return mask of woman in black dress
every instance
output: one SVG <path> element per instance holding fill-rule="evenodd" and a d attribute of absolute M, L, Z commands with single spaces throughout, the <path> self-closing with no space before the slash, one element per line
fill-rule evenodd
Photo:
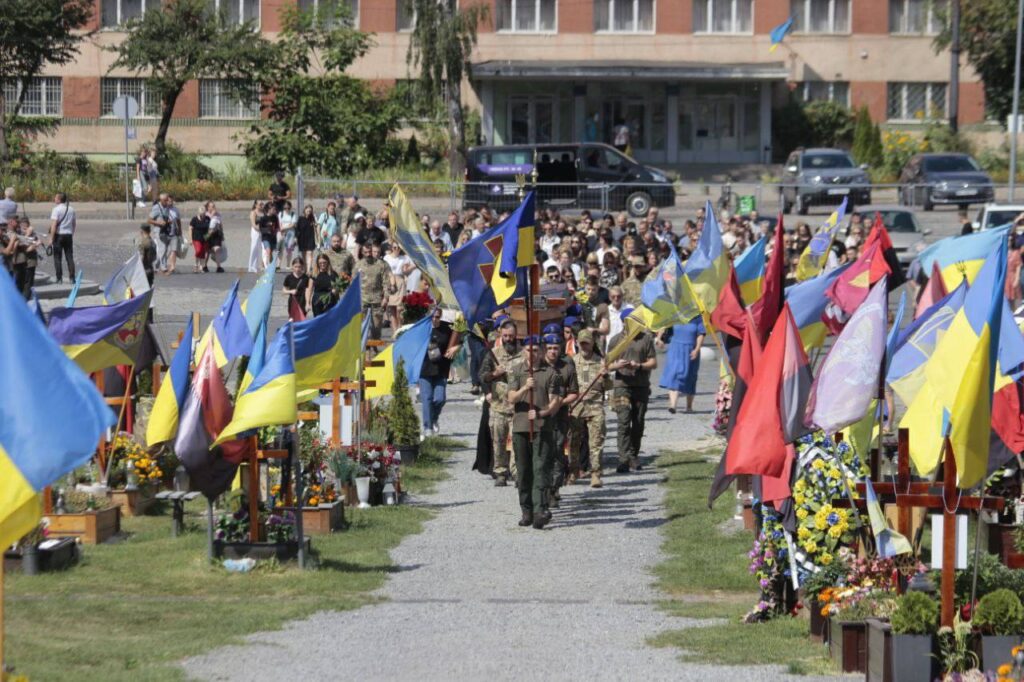
<path fill-rule="evenodd" d="M 302 258 L 296 256 L 291 263 L 291 272 L 284 278 L 283 291 L 289 296 L 288 305 L 289 314 L 296 305 L 305 317 L 307 312 L 311 293 L 309 276 L 305 273 L 305 264 Z"/>
<path fill-rule="evenodd" d="M 329 310 L 338 300 L 336 284 L 337 275 L 332 269 L 329 258 L 324 254 L 320 254 L 316 259 L 317 273 L 309 282 L 308 287 L 310 294 L 310 303 L 314 316 L 318 316 Z"/>
<path fill-rule="evenodd" d="M 223 249 L 224 236 L 222 219 L 218 211 L 214 202 L 208 201 L 204 206 L 206 214 L 210 220 L 209 230 L 207 238 L 207 245 L 210 257 L 216 265 L 216 271 L 220 273 L 225 272 L 221 265 L 226 259 Z"/>
<path fill-rule="evenodd" d="M 312 205 L 307 204 L 302 214 L 298 219 L 296 225 L 296 234 L 297 246 L 300 252 L 301 257 L 304 259 L 306 271 L 310 273 L 313 269 L 314 263 L 313 255 L 316 249 L 316 234 L 317 226 L 315 214 Z"/>

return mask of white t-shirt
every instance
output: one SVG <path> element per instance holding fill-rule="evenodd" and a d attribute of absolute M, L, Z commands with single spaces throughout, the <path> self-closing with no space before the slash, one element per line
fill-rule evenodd
<path fill-rule="evenodd" d="M 610 304 L 608 305 L 609 325 L 609 331 L 606 340 L 606 351 L 610 344 L 608 342 L 623 330 L 624 324 L 621 318 L 622 307 L 617 309 Z"/>
<path fill-rule="evenodd" d="M 630 132 L 629 129 L 626 125 L 620 125 L 615 127 L 614 132 L 614 145 L 620 146 L 629 145 Z"/>
<path fill-rule="evenodd" d="M 52 209 L 50 217 L 51 221 L 58 221 L 57 228 L 57 234 L 66 235 L 73 235 L 76 228 L 76 217 L 74 208 L 65 203 L 57 205 Z"/>
<path fill-rule="evenodd" d="M 383 259 L 390 268 L 393 275 L 397 277 L 405 276 L 403 274 L 404 267 L 411 262 L 410 258 L 404 254 L 398 257 L 388 254 Z"/>

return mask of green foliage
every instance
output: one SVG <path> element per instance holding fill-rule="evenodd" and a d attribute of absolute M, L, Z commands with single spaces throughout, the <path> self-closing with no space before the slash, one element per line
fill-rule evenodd
<path fill-rule="evenodd" d="M 852 140 L 853 132 L 852 118 L 847 108 L 835 102 L 829 101 L 814 101 L 805 105 L 804 110 L 809 127 L 808 133 L 813 141 L 814 146 L 839 147 L 848 146 Z"/>
<path fill-rule="evenodd" d="M 925 144 L 930 152 L 948 152 L 972 154 L 974 149 L 967 138 L 958 132 L 954 132 L 945 122 L 933 121 L 926 126 L 923 138 Z"/>
<path fill-rule="evenodd" d="M 891 617 L 892 632 L 896 634 L 924 635 L 933 634 L 937 631 L 940 609 L 939 603 L 924 593 L 911 591 L 899 598 L 897 606 Z"/>
<path fill-rule="evenodd" d="M 941 668 L 947 672 L 965 672 L 979 665 L 978 655 L 971 649 L 971 624 L 960 621 L 958 615 L 953 627 L 941 627 L 938 632 L 939 658 Z"/>
<path fill-rule="evenodd" d="M 1018 635 L 1024 631 L 1024 607 L 1019 596 L 1009 589 L 1002 588 L 989 593 L 981 598 L 974 612 L 972 619 L 974 626 L 985 634 L 1002 635 Z"/>
<path fill-rule="evenodd" d="M 849 571 L 849 565 L 838 556 L 828 566 L 819 566 L 819 570 L 808 577 L 801 586 L 804 592 L 805 598 L 808 603 L 814 600 L 823 590 L 838 585 L 845 578 Z"/>
<path fill-rule="evenodd" d="M 187 82 L 200 78 L 218 78 L 237 85 L 236 97 L 251 98 L 250 84 L 273 63 L 276 51 L 272 43 L 263 36 L 252 21 L 241 23 L 229 19 L 225 9 L 218 13 L 208 0 L 173 0 L 147 11 L 140 17 L 127 22 L 124 28 L 126 35 L 124 40 L 106 49 L 117 55 L 109 70 L 126 70 L 145 78 L 147 89 L 161 101 L 161 118 L 154 144 L 162 161 L 166 151 L 166 138 L 172 113 L 178 99 Z"/>
<path fill-rule="evenodd" d="M 389 442 L 396 445 L 411 445 L 418 442 L 419 424 L 408 390 L 408 378 L 406 373 L 403 359 L 399 359 L 395 371 L 395 375 L 391 391 L 391 397 L 388 409 L 388 416 L 387 423 L 390 436 Z"/>
<path fill-rule="evenodd" d="M 199 159 L 199 155 L 187 152 L 178 144 L 172 141 L 168 141 L 165 146 L 164 161 L 161 167 L 161 184 L 167 180 L 179 180 L 188 181 L 192 180 L 211 181 L 216 178 L 214 171 Z"/>
<path fill-rule="evenodd" d="M 988 115 L 1002 122 L 1011 113 L 1014 71 L 1014 57 L 1016 37 L 1017 3 L 1004 0 L 973 0 L 961 3 L 960 46 L 968 61 L 983 81 L 986 108 Z M 936 50 L 949 48 L 951 40 L 949 20 L 941 22 L 943 29 L 933 42 Z M 948 14 L 947 4 L 935 3 L 941 14 Z"/>
<path fill-rule="evenodd" d="M 883 160 L 881 133 L 878 125 L 872 122 L 867 107 L 863 105 L 855 114 L 853 142 L 851 152 L 854 159 L 858 164 L 867 164 L 871 169 L 876 169 L 882 166 Z"/>
<path fill-rule="evenodd" d="M 977 584 L 977 595 L 984 595 L 1002 588 L 1008 589 L 1020 596 L 1024 595 L 1024 570 L 1016 570 L 1007 568 L 996 556 L 982 551 L 979 556 Z M 967 569 L 956 573 L 954 586 L 958 603 L 967 603 L 970 599 L 974 568 L 973 556 L 971 556 Z M 933 581 L 938 584 L 937 576 Z"/>

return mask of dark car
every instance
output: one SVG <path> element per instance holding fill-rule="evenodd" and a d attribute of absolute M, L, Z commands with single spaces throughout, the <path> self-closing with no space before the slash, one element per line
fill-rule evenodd
<path fill-rule="evenodd" d="M 994 199 L 994 189 L 992 179 L 970 155 L 955 153 L 925 153 L 913 156 L 904 167 L 899 178 L 900 188 L 899 193 L 900 203 L 904 205 L 921 205 L 926 212 L 932 210 L 936 204 L 954 204 L 963 209 L 968 208 L 970 204 L 987 203 Z"/>
<path fill-rule="evenodd" d="M 848 211 L 856 205 L 866 204 L 871 202 L 871 187 L 865 166 L 858 167 L 846 151 L 828 148 L 812 148 L 793 151 L 789 156 L 785 165 L 782 182 L 783 210 L 787 214 L 795 208 L 800 215 L 806 215 L 810 206 L 815 205 L 835 206 L 841 203 L 844 198 L 848 199 Z"/>
<path fill-rule="evenodd" d="M 644 216 L 652 206 L 665 207 L 675 204 L 675 191 L 673 182 L 664 172 L 641 164 L 608 145 L 597 143 L 569 143 L 475 147 L 468 151 L 465 189 L 463 203 L 465 207 L 479 207 L 485 205 L 500 211 L 515 209 L 519 202 L 517 176 L 525 176 L 526 183 L 531 183 L 536 165 L 536 197 L 538 207 L 595 209 L 607 211 L 627 210 L 634 217 Z"/>

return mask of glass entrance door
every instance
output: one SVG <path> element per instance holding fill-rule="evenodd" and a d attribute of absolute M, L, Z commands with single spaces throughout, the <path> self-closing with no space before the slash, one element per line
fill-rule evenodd
<path fill-rule="evenodd" d="M 644 157 L 648 150 L 647 119 L 647 104 L 645 100 L 637 98 L 627 99 L 607 99 L 602 104 L 602 141 L 614 145 L 616 137 L 616 129 L 621 125 L 625 125 L 629 134 L 629 149 L 634 158 Z"/>
<path fill-rule="evenodd" d="M 550 97 L 528 96 L 521 97 L 510 97 L 508 105 L 508 115 L 509 143 L 514 144 L 549 143 L 555 141 L 554 134 L 556 127 L 556 110 L 554 99 Z"/>
<path fill-rule="evenodd" d="M 731 153 L 738 151 L 739 147 L 736 98 L 732 97 L 704 99 L 695 103 L 693 131 L 694 139 L 693 149 L 710 160 L 722 160 Z"/>

